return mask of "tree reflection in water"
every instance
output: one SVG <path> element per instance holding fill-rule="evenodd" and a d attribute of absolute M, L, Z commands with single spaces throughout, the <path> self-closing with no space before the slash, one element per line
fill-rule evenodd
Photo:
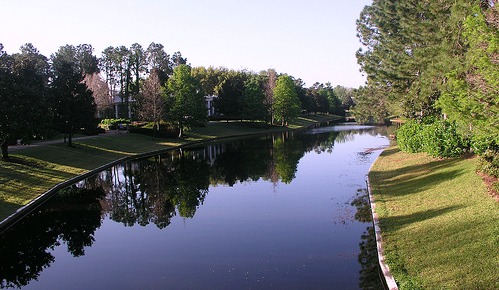
<path fill-rule="evenodd" d="M 361 235 L 360 252 L 358 258 L 358 260 L 361 266 L 359 285 L 361 289 L 385 289 L 381 279 L 381 275 L 378 263 L 376 240 L 374 231 L 374 227 L 371 225 L 367 227 L 365 232 Z M 360 189 L 356 198 L 352 201 L 351 205 L 356 207 L 357 211 L 355 215 L 355 219 L 361 222 L 368 223 L 372 223 L 372 218 L 369 200 L 369 197 L 365 189 Z"/>
<path fill-rule="evenodd" d="M 94 241 L 95 230 L 101 226 L 101 207 L 99 200 L 106 194 L 101 190 L 89 190 L 72 187 L 64 190 L 59 194 L 48 201 L 43 208 L 34 213 L 27 216 L 14 226 L 0 235 L 0 288 L 25 286 L 32 280 L 37 278 L 42 270 L 50 265 L 55 259 L 50 252 L 63 241 L 67 246 L 67 250 L 75 257 L 85 255 L 85 247 L 91 246 Z"/>

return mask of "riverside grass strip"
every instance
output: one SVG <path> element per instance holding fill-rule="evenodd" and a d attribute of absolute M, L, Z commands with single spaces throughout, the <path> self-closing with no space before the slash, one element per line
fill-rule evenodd
<path fill-rule="evenodd" d="M 254 134 L 263 134 L 307 127 L 322 122 L 337 120 L 342 118 L 334 115 L 313 115 L 300 117 L 287 128 L 279 127 L 263 128 L 256 126 L 252 126 L 247 122 L 211 122 L 205 127 L 194 128 L 187 132 L 184 139 L 162 139 L 136 134 L 117 134 L 98 136 L 89 139 L 74 141 L 74 148 L 61 143 L 41 146 L 32 146 L 11 152 L 12 163 L 0 160 L 0 221 L 10 216 L 20 208 L 41 195 L 49 189 L 62 182 L 124 157 L 161 150 L 167 150 L 173 147 L 194 142 L 234 136 L 240 136 Z"/>
<path fill-rule="evenodd" d="M 39 146 L 13 151 L 11 154 L 12 162 L 0 161 L 0 221 L 6 218 L 17 210 L 59 183 L 87 172 L 118 159 L 140 153 L 173 147 L 163 144 L 164 140 L 136 134 L 117 134 L 110 136 L 103 136 L 74 142 L 74 147 L 69 147 L 64 144 L 55 144 Z"/>
<path fill-rule="evenodd" d="M 435 159 L 423 154 L 409 154 L 401 152 L 397 147 L 390 147 L 383 152 L 373 165 L 369 176 L 380 222 L 385 249 L 385 256 L 392 273 L 401 289 L 499 289 L 499 203 L 488 194 L 485 184 L 475 172 L 477 159 L 473 158 Z"/>

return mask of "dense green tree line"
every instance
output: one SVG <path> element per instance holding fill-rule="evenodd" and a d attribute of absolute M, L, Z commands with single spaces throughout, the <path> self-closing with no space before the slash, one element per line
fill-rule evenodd
<path fill-rule="evenodd" d="M 338 86 L 334 89 L 330 83 L 324 84 L 317 83 L 306 89 L 303 81 L 271 69 L 257 73 L 243 70 L 239 71 L 212 67 L 191 67 L 179 51 L 168 55 L 163 45 L 152 42 L 145 50 L 138 42 L 129 46 L 106 47 L 99 58 L 95 56 L 92 46 L 87 44 L 62 46 L 48 58 L 39 53 L 33 45 L 27 44 L 21 47 L 21 52 L 9 55 L 0 44 L 0 141 L 3 159 L 8 159 L 8 146 L 20 140 L 24 142 L 50 137 L 55 132 L 63 133 L 71 146 L 73 134 L 82 130 L 91 131 L 96 129 L 98 118 L 117 118 L 138 119 L 153 123 L 155 129 L 160 130 L 160 124 L 167 122 L 178 128 L 180 133 L 192 126 L 203 124 L 208 119 L 204 96 L 215 95 L 216 114 L 219 118 L 265 122 L 270 125 L 275 123 L 285 125 L 301 113 L 332 113 L 342 115 L 352 104 L 352 94 L 348 93 L 349 89 Z M 117 99 L 121 102 L 117 113 L 112 111 Z"/>
<path fill-rule="evenodd" d="M 96 127 L 95 116 L 95 105 L 91 92 L 83 82 L 85 74 L 95 72 L 97 60 L 88 52 L 92 50 L 90 46 L 81 45 L 77 47 L 69 46 L 61 47 L 50 59 L 40 54 L 37 49 L 29 43 L 21 47 L 21 52 L 10 55 L 3 51 L 3 47 L 0 45 L 0 139 L 3 159 L 8 159 L 8 144 L 20 140 L 27 142 L 34 138 L 44 138 L 56 130 L 66 134 L 71 146 L 71 137 L 74 131 L 84 128 L 88 129 Z"/>
<path fill-rule="evenodd" d="M 365 48 L 357 52 L 358 61 L 368 80 L 366 86 L 358 90 L 355 98 L 356 104 L 354 113 L 358 120 L 380 122 L 390 115 L 396 115 L 406 119 L 419 120 L 425 131 L 433 131 L 423 127 L 440 128 L 447 128 L 460 135 L 461 142 L 439 143 L 442 152 L 457 152 L 456 148 L 442 148 L 460 143 L 462 152 L 470 150 L 489 156 L 489 165 L 496 169 L 491 171 L 494 175 L 498 175 L 499 129 L 499 71 L 498 67 L 499 51 L 499 14 L 497 0 L 449 1 L 414 1 L 375 0 L 371 5 L 364 8 L 357 22 L 358 35 Z M 423 142 L 432 142 L 451 132 L 436 130 L 432 135 L 425 134 Z M 431 124 L 440 122 L 445 119 L 443 126 Z M 415 134 L 401 134 L 407 138 Z M 414 141 L 404 140 L 408 144 Z"/>

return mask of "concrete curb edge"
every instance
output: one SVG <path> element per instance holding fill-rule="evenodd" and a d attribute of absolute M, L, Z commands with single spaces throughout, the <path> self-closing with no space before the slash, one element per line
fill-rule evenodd
<path fill-rule="evenodd" d="M 375 233 L 379 265 L 382 271 L 382 275 L 384 276 L 386 284 L 390 290 L 397 290 L 399 289 L 395 280 L 393 276 L 390 271 L 389 267 L 385 260 L 384 253 L 383 241 L 379 224 L 379 220 L 378 216 L 376 212 L 376 206 L 374 198 L 372 194 L 370 182 L 368 173 L 366 176 L 366 180 L 369 198 L 370 203 L 371 207 L 371 211 Z M 371 173 L 372 164 L 369 170 Z"/>

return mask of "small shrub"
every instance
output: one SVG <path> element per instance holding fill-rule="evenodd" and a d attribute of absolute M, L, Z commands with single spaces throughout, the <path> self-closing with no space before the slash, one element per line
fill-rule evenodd
<path fill-rule="evenodd" d="M 131 133 L 135 133 L 154 137 L 165 138 L 177 138 L 179 134 L 179 130 L 177 129 L 165 128 L 161 128 L 159 131 L 152 128 L 130 126 L 129 128 L 129 132 Z"/>
<path fill-rule="evenodd" d="M 480 157 L 478 165 L 478 171 L 482 172 L 488 175 L 495 177 L 499 177 L 499 151 L 490 150 L 486 150 L 483 154 L 480 155 Z"/>
<path fill-rule="evenodd" d="M 121 118 L 117 119 L 103 119 L 98 126 L 106 130 L 115 130 L 118 126 L 120 124 L 129 124 L 132 122 L 128 119 Z"/>
<path fill-rule="evenodd" d="M 423 128 L 422 124 L 416 120 L 408 120 L 401 128 L 397 130 L 396 135 L 398 144 L 401 150 L 410 153 L 416 153 L 423 152 L 423 138 L 422 134 Z"/>
<path fill-rule="evenodd" d="M 499 145 L 497 140 L 497 136 L 485 135 L 481 134 L 477 134 L 472 137 L 471 143 L 471 147 L 475 153 L 479 154 L 479 155 L 483 154 L 487 151 L 491 150 L 497 152 L 499 152 Z"/>
<path fill-rule="evenodd" d="M 469 147 L 458 132 L 455 123 L 450 123 L 444 120 L 437 120 L 432 123 L 423 126 L 423 141 L 424 139 L 423 151 L 434 157 L 441 157 L 445 158 L 461 156 L 466 150 Z"/>
<path fill-rule="evenodd" d="M 105 133 L 105 129 L 100 127 L 96 127 L 94 128 L 83 128 L 81 131 L 82 134 L 85 135 L 90 136 L 97 135 L 103 133 Z"/>
<path fill-rule="evenodd" d="M 401 150 L 410 153 L 426 152 L 431 156 L 444 158 L 461 156 L 469 147 L 469 143 L 457 132 L 457 126 L 453 123 L 443 120 L 435 120 L 434 118 L 430 118 L 423 121 L 414 120 L 410 120 L 403 125 L 397 132 L 397 138 L 398 144 Z"/>

